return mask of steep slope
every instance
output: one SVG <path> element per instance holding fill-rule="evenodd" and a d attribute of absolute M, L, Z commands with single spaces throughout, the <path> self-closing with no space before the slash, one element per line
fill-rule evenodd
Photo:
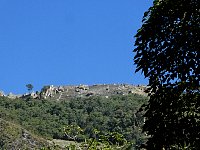
<path fill-rule="evenodd" d="M 33 135 L 29 132 L 18 125 L 12 123 L 4 120 L 2 119 L 0 119 L 0 149 L 14 149 L 12 150 L 19 149 L 38 149 L 49 145 L 49 143 L 45 140 L 41 138 L 37 137 Z"/>

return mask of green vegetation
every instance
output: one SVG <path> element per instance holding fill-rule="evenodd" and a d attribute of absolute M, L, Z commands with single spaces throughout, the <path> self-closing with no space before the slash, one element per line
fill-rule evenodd
<path fill-rule="evenodd" d="M 146 111 L 144 115 L 147 119 L 143 128 L 146 133 L 150 135 L 147 143 L 146 148 L 151 150 L 154 149 L 158 150 L 165 149 L 200 149 L 200 84 L 199 79 L 200 70 L 199 66 L 200 62 L 200 42 L 200 2 L 197 0 L 154 0 L 154 6 L 144 13 L 143 24 L 136 35 L 135 49 L 134 52 L 136 52 L 135 59 L 135 63 L 137 66 L 137 71 L 142 71 L 149 80 L 149 93 L 150 97 L 149 102 L 144 108 Z"/>
<path fill-rule="evenodd" d="M 85 150 L 83 149 L 92 150 L 129 150 L 132 146 L 132 144 L 127 142 L 127 141 L 123 136 L 123 135 L 116 132 L 110 132 L 105 134 L 101 134 L 101 132 L 96 129 L 94 129 L 92 133 L 93 135 L 93 137 L 89 139 L 86 139 L 84 142 L 80 143 L 71 144 L 65 148 L 71 149 L 75 149 Z M 81 132 L 82 132 L 82 129 L 78 126 L 68 126 L 66 134 L 71 136 L 72 133 L 73 135 L 72 137 L 76 138 L 76 135 L 78 135 L 78 134 L 74 134 L 74 128 L 76 132 L 76 133 Z M 75 142 L 77 141 L 74 138 Z"/>
<path fill-rule="evenodd" d="M 96 129 L 103 135 L 107 135 L 109 133 L 118 133 L 122 135 L 127 141 L 132 142 L 134 147 L 136 147 L 145 141 L 146 137 L 141 133 L 141 129 L 143 124 L 143 120 L 142 113 L 137 112 L 141 105 L 147 101 L 147 97 L 140 96 L 135 94 L 136 95 L 120 96 L 114 96 L 109 98 L 101 97 L 77 98 L 65 100 L 60 102 L 51 100 L 25 99 L 9 99 L 5 97 L 0 97 L 0 117 L 6 120 L 14 123 L 19 124 L 24 128 L 30 131 L 35 134 L 51 140 L 53 139 L 74 140 L 69 137 L 64 131 L 64 127 L 71 126 L 69 125 L 79 126 L 83 131 L 75 137 L 77 142 L 82 142 L 93 137 L 93 130 Z"/>
<path fill-rule="evenodd" d="M 32 90 L 33 88 L 33 85 L 32 84 L 28 84 L 26 85 L 28 92 L 29 90 L 29 94 Z"/>
<path fill-rule="evenodd" d="M 38 148 L 38 149 L 42 147 L 46 147 L 49 145 L 44 139 L 38 138 L 39 137 L 33 135 L 24 129 L 17 125 L 6 121 L 2 119 L 0 119 L 0 149 L 25 149 Z"/>

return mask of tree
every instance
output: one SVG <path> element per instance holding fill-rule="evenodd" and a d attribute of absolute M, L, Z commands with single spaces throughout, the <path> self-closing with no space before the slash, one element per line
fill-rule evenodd
<path fill-rule="evenodd" d="M 29 94 L 32 90 L 33 89 L 33 85 L 31 84 L 27 84 L 26 86 L 29 92 Z"/>
<path fill-rule="evenodd" d="M 136 54 L 134 58 L 134 61 L 137 66 L 136 72 L 141 71 L 143 72 L 145 77 L 149 79 L 149 88 L 148 90 L 150 98 L 148 104 L 143 106 L 145 113 L 146 121 L 142 131 L 146 132 L 150 137 L 146 144 L 146 149 L 179 149 L 183 148 L 190 149 L 200 149 L 200 88 L 199 84 L 200 70 L 199 66 L 200 62 L 200 2 L 197 0 L 154 0 L 153 6 L 148 9 L 144 14 L 142 27 L 138 31 L 136 35 L 135 47 L 134 51 Z"/>

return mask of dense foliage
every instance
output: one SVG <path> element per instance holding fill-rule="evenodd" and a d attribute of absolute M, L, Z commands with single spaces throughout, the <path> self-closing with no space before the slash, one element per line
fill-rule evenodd
<path fill-rule="evenodd" d="M 0 117 L 13 122 L 20 124 L 20 125 L 38 135 L 52 139 L 52 138 L 72 140 L 64 134 L 63 128 L 69 125 L 78 125 L 83 129 L 83 133 L 79 134 L 77 137 L 77 141 L 82 141 L 86 138 L 89 138 L 93 136 L 92 132 L 94 128 L 98 130 L 103 134 L 111 132 L 116 132 L 122 134 L 128 141 L 132 141 L 136 146 L 144 141 L 145 137 L 141 132 L 141 127 L 143 124 L 143 118 L 141 113 L 137 113 L 138 109 L 141 105 L 147 101 L 147 97 L 136 95 L 131 95 L 127 96 L 114 96 L 109 98 L 101 97 L 77 98 L 59 102 L 51 100 L 22 99 L 9 99 L 5 97 L 0 97 Z"/>
<path fill-rule="evenodd" d="M 199 66 L 200 62 L 200 2 L 197 0 L 154 0 L 154 4 L 144 15 L 143 24 L 136 35 L 135 49 L 134 52 L 136 52 L 135 59 L 135 63 L 137 66 L 137 71 L 141 70 L 148 79 L 149 77 L 149 91 L 150 99 L 148 105 L 145 106 L 146 111 L 145 116 L 147 119 L 143 129 L 151 136 L 147 143 L 147 149 L 154 149 L 184 148 L 193 149 L 200 149 L 200 88 L 199 84 L 200 70 Z"/>

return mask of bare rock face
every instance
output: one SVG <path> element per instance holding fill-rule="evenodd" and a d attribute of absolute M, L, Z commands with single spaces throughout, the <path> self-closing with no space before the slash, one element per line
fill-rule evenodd
<path fill-rule="evenodd" d="M 99 96 L 102 96 L 108 98 L 109 96 L 118 95 L 122 95 L 137 94 L 146 96 L 148 95 L 144 92 L 147 88 L 147 86 L 139 85 L 136 86 L 127 84 L 97 84 L 95 85 L 88 85 L 70 86 L 63 86 L 64 90 L 64 92 L 61 92 L 59 97 L 58 100 L 61 100 L 66 98 L 81 97 Z"/>
<path fill-rule="evenodd" d="M 96 96 L 102 96 L 108 98 L 109 96 L 118 95 L 122 95 L 137 94 L 147 96 L 147 95 L 145 92 L 147 88 L 147 86 L 139 85 L 136 86 L 127 84 L 97 84 L 93 85 L 74 85 L 60 86 L 56 86 L 52 85 L 46 86 L 43 87 L 40 92 L 32 93 L 23 95 L 22 98 L 30 97 L 36 99 L 44 99 L 51 98 L 59 100 L 63 100 L 67 98 L 85 97 Z"/>
<path fill-rule="evenodd" d="M 48 86 L 44 86 L 41 91 L 40 93 L 40 97 L 45 99 L 49 97 L 54 97 L 55 95 L 59 93 L 64 92 L 65 89 L 61 86 L 55 86 L 52 85 Z"/>

